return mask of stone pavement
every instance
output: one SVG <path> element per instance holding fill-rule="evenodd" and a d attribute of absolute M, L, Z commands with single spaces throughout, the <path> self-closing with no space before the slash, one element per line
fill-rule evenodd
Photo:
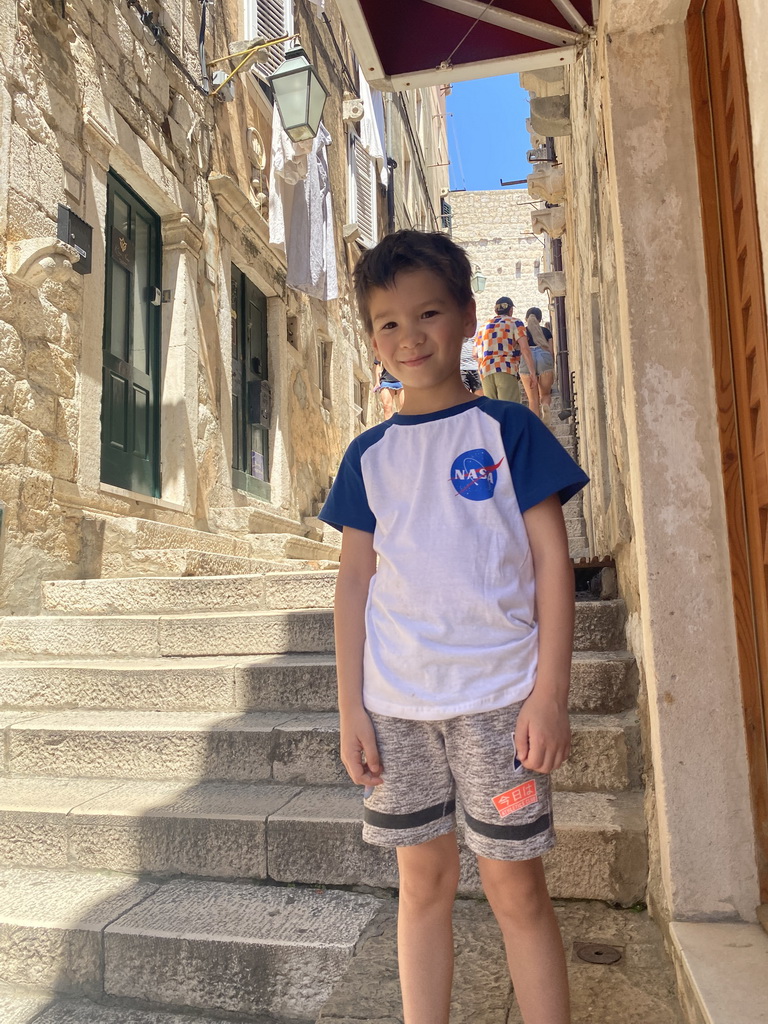
<path fill-rule="evenodd" d="M 601 903 L 573 901 L 554 904 L 565 942 L 572 996 L 572 1024 L 681 1024 L 682 1018 L 675 991 L 675 976 L 656 926 L 644 911 L 613 909 Z M 456 964 L 451 1024 L 522 1024 L 507 972 L 501 936 L 485 901 L 463 900 L 456 903 L 455 918 Z M 403 1024 L 397 979 L 394 905 L 382 910 L 370 935 L 323 1010 L 318 1024 Z M 620 948 L 623 958 L 614 965 L 585 963 L 573 953 L 574 943 L 609 943 Z"/>

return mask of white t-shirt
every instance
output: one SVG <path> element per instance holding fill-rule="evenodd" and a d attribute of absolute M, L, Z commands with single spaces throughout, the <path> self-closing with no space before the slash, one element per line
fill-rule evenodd
<path fill-rule="evenodd" d="M 538 638 L 532 558 L 522 513 L 557 492 L 564 503 L 587 483 L 587 477 L 545 426 L 522 405 L 482 398 L 435 413 L 411 416 L 399 414 L 359 435 L 349 446 L 320 518 L 340 530 L 345 526 L 371 532 L 378 562 L 365 609 L 364 702 L 366 709 L 383 715 L 418 720 L 437 720 L 499 708 L 526 698 L 536 678 Z"/>

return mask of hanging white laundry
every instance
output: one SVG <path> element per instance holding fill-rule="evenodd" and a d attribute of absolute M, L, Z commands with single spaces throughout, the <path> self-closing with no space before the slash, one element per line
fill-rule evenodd
<path fill-rule="evenodd" d="M 384 111 L 382 94 L 377 90 L 371 90 L 369 83 L 361 72 L 360 77 L 360 97 L 363 103 L 364 111 L 363 117 L 359 123 L 359 134 L 364 147 L 372 158 L 376 161 L 381 182 L 387 185 L 387 176 L 386 157 L 384 141 Z"/>
<path fill-rule="evenodd" d="M 313 297 L 328 300 L 338 298 L 338 290 L 333 215 L 327 149 L 332 140 L 322 121 L 307 159 L 308 168 L 307 175 L 294 184 L 287 241 L 287 284 Z"/>
<path fill-rule="evenodd" d="M 293 200 L 293 187 L 295 183 L 305 178 L 308 172 L 308 158 L 314 140 L 308 140 L 297 143 L 293 142 L 283 129 L 276 104 L 273 109 L 270 172 L 269 177 L 269 242 L 285 253 L 285 243 L 290 230 L 290 212 Z"/>

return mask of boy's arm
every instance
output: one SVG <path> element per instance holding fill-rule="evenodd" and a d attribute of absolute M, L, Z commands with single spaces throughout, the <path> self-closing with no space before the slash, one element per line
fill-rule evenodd
<path fill-rule="evenodd" d="M 538 642 L 538 667 L 534 689 L 523 705 L 518 719 L 515 738 L 518 756 L 527 768 L 546 773 L 553 771 L 566 760 L 570 752 L 570 729 L 568 715 L 568 694 L 570 682 L 574 619 L 574 579 L 564 519 L 559 497 L 552 495 L 523 514 L 533 558 L 539 633 Z"/>
<path fill-rule="evenodd" d="M 365 639 L 365 610 L 370 581 L 376 570 L 376 557 L 373 547 L 373 534 L 345 526 L 342 535 L 341 562 L 336 586 L 334 606 L 335 638 L 341 742 L 341 759 L 353 782 L 370 786 L 381 784 L 381 766 L 372 724 L 363 704 L 363 655 Z"/>

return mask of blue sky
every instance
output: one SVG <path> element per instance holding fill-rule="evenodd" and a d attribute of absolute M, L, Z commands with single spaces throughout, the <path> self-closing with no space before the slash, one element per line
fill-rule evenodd
<path fill-rule="evenodd" d="M 517 73 L 503 76 L 454 83 L 446 102 L 448 114 L 447 123 L 450 161 L 450 184 L 452 189 L 483 190 L 500 189 L 500 180 L 508 181 L 525 178 L 532 170 L 526 159 L 526 153 L 530 148 L 530 138 L 525 128 L 525 121 L 529 114 L 528 93 L 520 87 Z"/>

